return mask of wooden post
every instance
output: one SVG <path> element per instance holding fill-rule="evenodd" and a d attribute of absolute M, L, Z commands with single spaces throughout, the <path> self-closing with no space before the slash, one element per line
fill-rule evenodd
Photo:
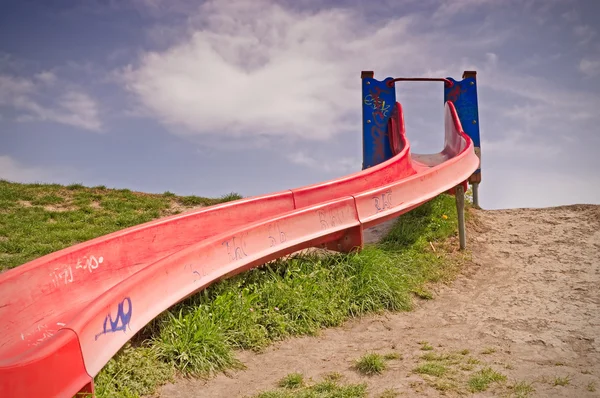
<path fill-rule="evenodd" d="M 459 239 L 460 245 L 460 250 L 464 250 L 466 247 L 466 237 L 465 218 L 464 209 L 465 193 L 464 186 L 461 184 L 456 187 L 455 192 L 457 210 L 458 220 Z"/>

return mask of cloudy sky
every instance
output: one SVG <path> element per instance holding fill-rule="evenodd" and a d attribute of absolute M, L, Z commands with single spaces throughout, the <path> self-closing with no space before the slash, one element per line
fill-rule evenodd
<path fill-rule="evenodd" d="M 360 70 L 374 70 L 376 78 L 404 76 L 453 77 L 460 80 L 463 70 L 478 70 L 482 163 L 481 205 L 485 208 L 536 207 L 576 203 L 600 203 L 600 0 L 426 0 L 342 1 L 293 0 L 285 1 L 239 0 L 198 1 L 165 0 L 1 0 L 0 5 L 0 178 L 22 182 L 80 183 L 143 191 L 218 196 L 232 191 L 248 196 L 302 186 L 359 171 L 362 161 Z M 416 153 L 439 152 L 443 143 L 443 96 L 441 83 L 398 83 L 397 94 L 404 107 L 408 136 Z"/>

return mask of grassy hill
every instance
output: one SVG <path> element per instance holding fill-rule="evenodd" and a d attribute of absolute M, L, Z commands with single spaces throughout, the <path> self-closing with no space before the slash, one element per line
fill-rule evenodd
<path fill-rule="evenodd" d="M 12 268 L 39 257 L 90 239 L 158 218 L 179 213 L 198 207 L 211 205 L 241 198 L 238 194 L 232 193 L 219 198 L 209 198 L 194 196 L 177 196 L 169 192 L 162 194 L 151 194 L 135 192 L 125 189 L 108 189 L 103 186 L 88 188 L 78 184 L 63 186 L 56 184 L 21 184 L 0 180 L 0 272 Z"/>

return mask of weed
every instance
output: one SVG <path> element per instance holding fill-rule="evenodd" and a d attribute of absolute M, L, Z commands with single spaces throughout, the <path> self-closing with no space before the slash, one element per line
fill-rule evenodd
<path fill-rule="evenodd" d="M 302 374 L 300 373 L 291 373 L 279 381 L 278 386 L 284 388 L 292 389 L 296 389 L 302 387 L 304 384 L 304 378 Z"/>
<path fill-rule="evenodd" d="M 459 351 L 459 354 L 464 356 L 469 354 L 470 352 L 470 350 L 466 349 L 462 349 L 464 350 Z"/>
<path fill-rule="evenodd" d="M 432 350 L 434 349 L 432 345 L 431 345 L 426 341 L 422 341 L 418 343 L 421 345 L 421 350 L 426 351 Z"/>
<path fill-rule="evenodd" d="M 370 353 L 363 356 L 355 362 L 355 368 L 361 373 L 367 375 L 381 374 L 386 368 L 386 365 L 384 359 L 381 355 L 374 353 Z"/>
<path fill-rule="evenodd" d="M 172 367 L 165 363 L 158 360 L 153 351 L 147 347 L 138 347 L 134 348 L 128 344 L 121 349 L 118 355 L 111 359 L 96 378 L 95 382 L 96 386 L 96 396 L 101 397 L 126 396 L 134 397 L 153 393 L 157 385 L 173 379 L 174 372 Z"/>
<path fill-rule="evenodd" d="M 564 377 L 560 377 L 556 376 L 553 382 L 554 387 L 555 386 L 567 386 L 570 382 L 570 377 L 568 376 Z"/>
<path fill-rule="evenodd" d="M 367 396 L 367 384 L 355 384 L 341 385 L 332 381 L 322 381 L 322 382 L 309 386 L 300 388 L 266 391 L 254 396 L 254 398 L 362 398 Z"/>
<path fill-rule="evenodd" d="M 394 398 L 398 396 L 399 394 L 399 393 L 396 389 L 392 388 L 391 388 L 384 390 L 379 396 L 379 398 Z"/>
<path fill-rule="evenodd" d="M 469 357 L 466 362 L 468 363 L 466 364 L 476 365 L 481 364 L 481 361 L 478 359 L 477 358 Z"/>
<path fill-rule="evenodd" d="M 403 359 L 402 355 L 398 353 L 392 352 L 384 355 L 384 359 L 387 360 L 399 360 Z"/>
<path fill-rule="evenodd" d="M 80 183 L 75 183 L 73 184 L 68 185 L 65 187 L 69 190 L 80 190 L 86 188 Z"/>
<path fill-rule="evenodd" d="M 485 367 L 472 375 L 468 382 L 469 387 L 472 392 L 479 392 L 484 391 L 488 388 L 490 384 L 494 382 L 498 382 L 506 380 L 506 376 L 505 376 L 489 367 Z"/>
<path fill-rule="evenodd" d="M 589 382 L 587 385 L 587 390 L 590 392 L 594 392 L 596 391 L 596 387 L 594 382 Z"/>
<path fill-rule="evenodd" d="M 526 398 L 528 397 L 535 392 L 535 390 L 532 384 L 524 381 L 519 381 L 521 382 L 516 382 L 512 385 L 509 387 L 512 391 L 511 395 L 515 397 L 516 398 Z"/>
<path fill-rule="evenodd" d="M 487 355 L 492 354 L 496 352 L 496 349 L 492 347 L 489 347 L 480 352 L 482 353 L 480 354 Z"/>
<path fill-rule="evenodd" d="M 434 362 L 427 362 L 420 365 L 412 371 L 416 372 L 414 373 L 424 374 L 432 376 L 440 377 L 448 372 L 448 368 L 440 363 Z"/>
<path fill-rule="evenodd" d="M 169 312 L 170 319 L 161 330 L 159 335 L 152 340 L 154 350 L 159 358 L 174 365 L 180 371 L 185 374 L 197 374 L 207 376 L 213 373 L 229 368 L 238 368 L 242 366 L 235 358 L 228 344 L 228 340 L 214 320 L 201 311 L 184 314 L 181 310 L 177 316 Z"/>
<path fill-rule="evenodd" d="M 327 381 L 332 381 L 336 382 L 342 379 L 343 377 L 343 375 L 341 373 L 337 372 L 331 372 L 324 375 L 323 379 Z"/>

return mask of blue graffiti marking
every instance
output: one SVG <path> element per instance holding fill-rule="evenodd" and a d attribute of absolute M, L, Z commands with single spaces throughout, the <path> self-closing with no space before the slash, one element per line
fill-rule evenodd
<path fill-rule="evenodd" d="M 126 297 L 125 299 L 118 304 L 117 314 L 114 321 L 110 313 L 105 317 L 103 327 L 103 331 L 99 333 L 94 337 L 96 341 L 101 335 L 109 333 L 113 333 L 119 331 L 125 332 L 127 327 L 130 323 L 132 314 L 132 303 L 130 298 Z M 127 312 L 125 312 L 124 305 L 127 302 Z"/>
<path fill-rule="evenodd" d="M 377 213 L 384 211 L 385 209 L 392 208 L 392 192 L 393 191 L 389 190 L 379 196 L 373 197 L 374 205 Z"/>
<path fill-rule="evenodd" d="M 239 236 L 234 236 L 232 239 L 222 242 L 222 246 L 226 246 L 227 251 L 230 261 L 235 261 L 240 260 L 247 255 L 244 249 L 246 247 L 246 243 L 243 239 L 249 234 L 246 232 Z"/>
<path fill-rule="evenodd" d="M 274 224 L 269 225 L 269 230 L 270 236 L 269 234 L 268 238 L 270 241 L 270 246 L 272 247 L 279 244 L 285 242 L 287 239 L 285 231 L 281 231 L 279 223 L 276 223 Z"/>

